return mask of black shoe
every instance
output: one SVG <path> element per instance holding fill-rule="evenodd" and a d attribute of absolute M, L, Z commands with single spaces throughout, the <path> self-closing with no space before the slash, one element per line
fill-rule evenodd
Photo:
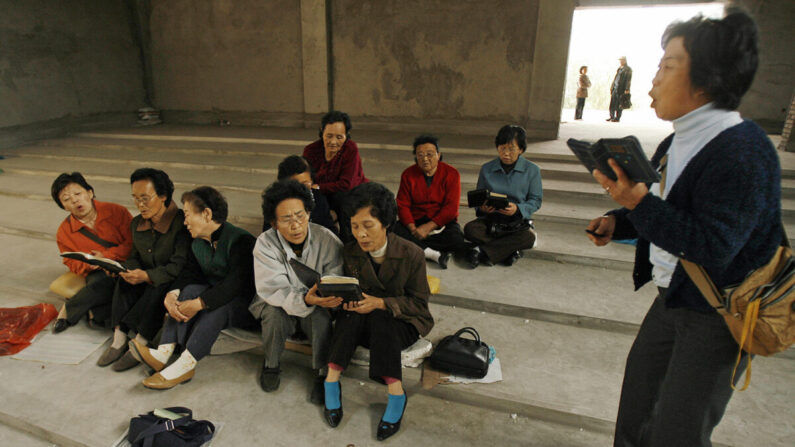
<path fill-rule="evenodd" d="M 479 262 L 481 265 L 488 266 L 493 266 L 494 264 L 485 252 L 481 251 L 479 253 Z"/>
<path fill-rule="evenodd" d="M 611 118 L 606 119 L 606 121 L 610 122 L 615 120 L 613 119 L 615 118 L 609 117 Z"/>
<path fill-rule="evenodd" d="M 480 251 L 477 247 L 473 247 L 466 252 L 465 256 L 465 260 L 468 266 L 473 269 L 479 265 L 480 261 L 479 259 L 480 255 Z"/>
<path fill-rule="evenodd" d="M 321 405 L 325 405 L 325 390 L 324 385 L 325 377 L 321 376 L 317 376 L 314 380 L 310 397 L 310 401 L 314 404 Z"/>
<path fill-rule="evenodd" d="M 379 423 L 377 430 L 377 440 L 381 441 L 385 440 L 393 435 L 399 431 L 401 424 L 402 418 L 405 414 L 408 399 L 406 394 L 406 399 L 404 403 L 403 411 L 399 420 L 395 423 L 387 423 L 382 419 Z"/>
<path fill-rule="evenodd" d="M 262 367 L 259 379 L 260 385 L 262 389 L 266 392 L 272 392 L 277 390 L 280 384 L 280 369 L 278 366 L 274 368 L 270 368 L 266 366 L 266 361 L 263 361 Z"/>
<path fill-rule="evenodd" d="M 53 328 L 53 333 L 58 333 L 62 332 L 68 328 L 68 327 L 73 326 L 67 319 L 63 318 L 58 318 L 55 322 Z"/>
<path fill-rule="evenodd" d="M 522 256 L 521 257 L 521 252 L 517 250 L 518 251 L 515 251 L 507 258 L 501 263 L 506 266 L 511 266 L 517 262 Z"/>
<path fill-rule="evenodd" d="M 324 407 L 324 418 L 330 427 L 334 428 L 338 426 L 342 419 L 343 415 L 343 409 L 341 399 L 341 382 L 340 385 L 340 407 L 337 409 L 329 409 Z"/>
<path fill-rule="evenodd" d="M 451 253 L 449 252 L 442 252 L 439 257 L 437 262 L 441 269 L 447 269 L 448 265 L 448 262 L 451 257 Z"/>

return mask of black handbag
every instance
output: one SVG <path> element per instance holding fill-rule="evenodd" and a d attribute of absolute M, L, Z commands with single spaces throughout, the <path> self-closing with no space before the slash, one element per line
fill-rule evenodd
<path fill-rule="evenodd" d="M 473 327 L 464 327 L 452 335 L 444 337 L 437 345 L 430 358 L 430 366 L 439 371 L 450 373 L 454 375 L 476 378 L 482 378 L 487 375 L 489 364 L 489 348 L 487 344 L 481 341 L 478 333 Z M 465 333 L 472 335 L 475 340 L 461 337 Z"/>
<path fill-rule="evenodd" d="M 165 410 L 181 415 L 178 419 L 170 419 L 156 416 L 153 411 L 138 416 L 131 419 L 127 438 L 133 447 L 198 447 L 210 440 L 215 432 L 215 427 L 211 422 L 204 420 L 194 420 L 190 409 L 183 407 L 170 407 Z"/>
<path fill-rule="evenodd" d="M 620 99 L 619 103 L 620 107 L 622 110 L 631 108 L 632 107 L 631 98 L 631 94 L 627 93 L 620 95 Z"/>
<path fill-rule="evenodd" d="M 532 228 L 532 224 L 527 219 L 515 219 L 510 221 L 488 220 L 486 234 L 494 238 L 500 238 L 520 231 L 524 231 Z"/>

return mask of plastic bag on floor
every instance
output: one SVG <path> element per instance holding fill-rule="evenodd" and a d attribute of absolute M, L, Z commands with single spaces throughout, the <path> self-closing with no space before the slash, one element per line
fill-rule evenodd
<path fill-rule="evenodd" d="M 58 312 L 53 305 L 43 303 L 33 306 L 29 306 L 14 308 L 0 308 L 0 355 L 12 355 L 17 353 L 30 345 L 32 339 L 48 324 L 57 317 Z"/>

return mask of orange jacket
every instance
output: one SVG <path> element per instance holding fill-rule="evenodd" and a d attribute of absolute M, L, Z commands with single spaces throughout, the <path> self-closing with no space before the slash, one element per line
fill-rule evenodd
<path fill-rule="evenodd" d="M 69 215 L 60 225 L 57 231 L 56 239 L 60 252 L 76 251 L 90 253 L 94 250 L 101 252 L 104 257 L 122 262 L 129 256 L 132 246 L 131 223 L 133 215 L 125 208 L 118 204 L 93 200 L 94 205 L 97 211 L 97 217 L 94 230 L 88 229 L 104 240 L 118 244 L 116 247 L 104 248 L 78 231 L 86 225 Z M 77 260 L 63 258 L 63 263 L 75 274 L 85 276 L 94 268 L 90 265 Z"/>

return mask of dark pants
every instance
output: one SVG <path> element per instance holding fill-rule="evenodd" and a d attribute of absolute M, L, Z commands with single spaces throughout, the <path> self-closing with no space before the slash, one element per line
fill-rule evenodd
<path fill-rule="evenodd" d="M 611 99 L 609 107 L 610 112 L 610 116 L 612 119 L 619 120 L 621 119 L 622 111 L 620 104 L 620 99 L 621 93 L 615 90 L 611 95 Z"/>
<path fill-rule="evenodd" d="M 146 284 L 131 285 L 121 278 L 117 278 L 113 296 L 112 311 L 112 327 L 120 326 L 123 331 L 132 331 L 139 334 L 147 340 L 152 341 L 162 326 L 166 311 L 163 303 L 165 295 L 170 289 L 170 283 L 157 286 Z"/>
<path fill-rule="evenodd" d="M 197 361 L 209 354 L 212 347 L 222 330 L 229 327 L 251 328 L 256 326 L 256 322 L 247 309 L 252 297 L 245 298 L 239 297 L 226 304 L 211 310 L 201 310 L 187 322 L 179 322 L 168 316 L 163 328 L 160 344 L 175 343 L 188 350 Z M 198 297 L 209 286 L 198 284 L 192 284 L 183 289 L 178 297 L 178 301 L 186 301 Z"/>
<path fill-rule="evenodd" d="M 66 301 L 67 320 L 73 325 L 77 323 L 90 310 L 93 314 L 93 319 L 96 323 L 103 324 L 107 321 L 109 323 L 112 310 L 112 301 L 116 279 L 107 275 L 101 270 L 96 270 L 89 273 L 86 277 L 86 286 L 79 291 L 71 298 Z"/>
<path fill-rule="evenodd" d="M 277 368 L 280 363 L 280 358 L 285 348 L 285 343 L 289 337 L 295 333 L 298 325 L 311 342 L 312 350 L 312 369 L 323 369 L 328 362 L 329 348 L 331 336 L 331 314 L 328 309 L 317 306 L 308 316 L 302 318 L 288 315 L 281 307 L 277 307 L 266 304 L 260 313 L 262 333 L 264 343 L 266 366 L 270 368 Z"/>
<path fill-rule="evenodd" d="M 536 237 L 534 230 L 527 230 L 519 231 L 497 238 L 490 236 L 487 232 L 487 228 L 488 224 L 486 218 L 478 218 L 466 224 L 464 230 L 466 238 L 478 245 L 481 249 L 489 258 L 493 262 L 501 262 L 507 258 L 514 252 L 520 250 L 529 249 L 533 247 Z"/>
<path fill-rule="evenodd" d="M 578 96 L 577 100 L 577 104 L 575 110 L 575 119 L 582 119 L 583 111 L 586 98 L 579 98 Z"/>
<path fill-rule="evenodd" d="M 332 336 L 329 361 L 346 369 L 357 346 L 361 345 L 370 350 L 369 378 L 384 384 L 383 377 L 391 377 L 402 381 L 402 374 L 401 351 L 410 346 L 418 340 L 419 334 L 415 327 L 409 323 L 395 318 L 388 312 L 382 310 L 375 310 L 366 315 L 348 311 L 341 311 L 337 318 Z"/>
<path fill-rule="evenodd" d="M 428 236 L 425 240 L 420 240 L 413 236 L 409 230 L 401 222 L 395 222 L 393 229 L 394 233 L 403 238 L 412 242 L 422 248 L 429 248 L 441 252 L 452 252 L 458 255 L 462 255 L 466 252 L 467 246 L 462 230 L 457 222 L 451 222 L 446 225 L 443 231 L 437 234 Z M 426 217 L 415 222 L 417 226 L 421 225 L 429 221 Z"/>
<path fill-rule="evenodd" d="M 663 296 L 657 296 L 645 318 L 628 356 L 616 424 L 614 446 L 657 447 L 682 446 L 710 446 L 711 433 L 722 417 L 732 394 L 730 382 L 738 351 L 738 347 L 721 316 L 715 313 L 703 313 L 684 308 L 666 308 Z M 736 381 L 745 369 L 747 356 L 745 356 L 738 371 Z"/>
<path fill-rule="evenodd" d="M 330 208 L 332 210 L 337 214 L 337 219 L 339 227 L 339 236 L 344 244 L 353 240 L 350 224 L 350 217 L 346 213 L 343 205 L 346 200 L 348 192 L 344 191 L 339 191 L 337 192 L 325 194 L 327 200 Z"/>

